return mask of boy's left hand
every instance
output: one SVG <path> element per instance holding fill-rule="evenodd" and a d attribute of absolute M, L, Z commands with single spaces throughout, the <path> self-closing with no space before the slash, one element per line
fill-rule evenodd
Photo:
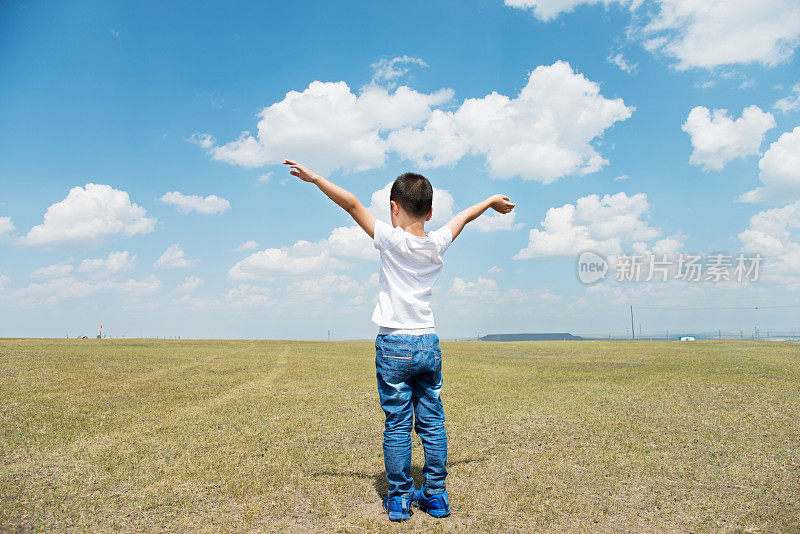
<path fill-rule="evenodd" d="M 314 183 L 319 177 L 318 175 L 309 169 L 302 165 L 292 160 L 285 159 L 283 163 L 290 166 L 293 170 L 290 171 L 290 174 L 299 177 L 302 181 Z"/>

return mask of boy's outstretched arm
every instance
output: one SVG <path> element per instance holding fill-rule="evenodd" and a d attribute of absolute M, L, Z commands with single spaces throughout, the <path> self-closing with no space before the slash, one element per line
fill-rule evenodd
<path fill-rule="evenodd" d="M 338 205 L 348 212 L 360 227 L 372 238 L 374 238 L 374 233 L 375 217 L 358 199 L 354 194 L 334 184 L 328 180 L 318 175 L 304 166 L 292 160 L 287 159 L 283 163 L 293 168 L 289 173 L 302 179 L 301 180 L 315 184 L 322 192 Z"/>
<path fill-rule="evenodd" d="M 446 225 L 451 231 L 453 235 L 453 241 L 460 233 L 466 224 L 472 221 L 484 213 L 487 209 L 491 208 L 500 213 L 505 214 L 511 212 L 515 206 L 507 196 L 498 194 L 491 197 L 462 211 L 452 218 Z"/>

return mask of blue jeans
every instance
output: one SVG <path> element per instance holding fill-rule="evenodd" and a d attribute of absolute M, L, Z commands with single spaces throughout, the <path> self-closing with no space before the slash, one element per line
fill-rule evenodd
<path fill-rule="evenodd" d="M 440 395 L 442 387 L 441 354 L 438 335 L 434 334 L 416 335 L 393 334 L 377 336 L 375 345 L 376 351 L 376 371 L 380 403 L 386 415 L 383 446 L 389 497 L 400 496 L 410 498 L 414 488 L 411 472 L 411 432 L 413 419 L 415 432 L 421 439 L 424 448 L 425 462 L 423 469 L 424 484 L 428 494 L 442 493 L 445 489 L 447 441 L 444 425 L 445 418 Z"/>

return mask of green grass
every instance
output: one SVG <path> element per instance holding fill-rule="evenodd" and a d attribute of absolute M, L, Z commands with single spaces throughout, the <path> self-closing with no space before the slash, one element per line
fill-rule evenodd
<path fill-rule="evenodd" d="M 383 415 L 378 403 L 372 342 L 168 341 L 126 340 L 0 340 L 0 531 L 92 530 L 395 532 L 536 531 L 585 531 L 800 532 L 800 345 L 750 342 L 611 342 L 443 343 L 444 402 L 449 440 L 448 485 L 454 515 L 438 521 L 418 512 L 405 525 L 390 524 L 379 505 L 386 487 L 381 448 Z M 423 448 L 414 436 L 414 475 L 419 478 Z"/>

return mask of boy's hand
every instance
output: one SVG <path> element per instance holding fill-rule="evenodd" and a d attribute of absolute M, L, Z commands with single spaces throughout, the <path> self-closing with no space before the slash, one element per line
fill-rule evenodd
<path fill-rule="evenodd" d="M 321 177 L 309 169 L 302 165 L 292 160 L 287 159 L 282 163 L 290 166 L 293 170 L 290 171 L 290 174 L 299 177 L 302 181 L 314 183 Z"/>
<path fill-rule="evenodd" d="M 489 204 L 491 208 L 498 212 L 502 214 L 506 214 L 512 211 L 515 206 L 515 203 L 510 202 L 510 198 L 504 195 L 498 195 L 500 194 L 492 196 L 489 200 Z"/>

